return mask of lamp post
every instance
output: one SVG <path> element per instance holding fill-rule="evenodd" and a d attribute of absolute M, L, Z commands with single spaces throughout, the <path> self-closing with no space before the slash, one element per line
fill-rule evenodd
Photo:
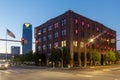
<path fill-rule="evenodd" d="M 84 57 L 84 67 L 88 66 L 87 65 L 87 60 L 86 55 L 87 57 L 86 53 L 87 55 L 86 47 L 87 43 L 88 45 L 89 43 L 94 41 L 94 39 L 90 39 L 90 41 L 89 42 L 85 42 L 84 45 L 84 54 L 85 52 Z"/>
<path fill-rule="evenodd" d="M 84 52 L 85 52 L 84 57 L 84 67 L 88 66 L 87 65 L 86 62 L 87 64 L 86 55 L 86 43 L 84 43 L 84 49 L 85 47 Z"/>
<path fill-rule="evenodd" d="M 95 38 L 90 39 L 90 41 L 86 42 L 84 42 L 84 49 L 85 47 L 84 52 L 84 67 L 88 66 L 87 65 L 86 52 L 86 45 L 94 41 L 94 39 L 95 39 L 104 34 L 106 31 L 103 31 L 103 32 L 94 37 Z"/>

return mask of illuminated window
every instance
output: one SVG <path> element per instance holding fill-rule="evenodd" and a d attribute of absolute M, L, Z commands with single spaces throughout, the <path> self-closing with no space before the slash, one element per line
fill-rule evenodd
<path fill-rule="evenodd" d="M 107 36 L 108 35 L 111 33 L 107 32 Z"/>
<path fill-rule="evenodd" d="M 55 33 L 54 34 L 54 38 L 58 38 L 58 32 L 57 32 Z"/>
<path fill-rule="evenodd" d="M 76 47 L 78 46 L 78 41 L 73 41 L 73 46 Z"/>
<path fill-rule="evenodd" d="M 61 22 L 61 23 L 63 27 L 66 23 L 66 19 L 63 19 Z"/>
<path fill-rule="evenodd" d="M 58 28 L 58 23 L 55 23 L 54 26 L 55 29 Z"/>
<path fill-rule="evenodd" d="M 78 24 L 78 19 L 75 19 L 75 24 Z"/>
<path fill-rule="evenodd" d="M 99 28 L 97 26 L 96 30 L 99 31 Z"/>
<path fill-rule="evenodd" d="M 62 31 L 62 36 L 66 36 L 66 29 L 65 29 L 63 30 Z"/>
<path fill-rule="evenodd" d="M 61 42 L 61 45 L 62 47 L 66 47 L 66 40 L 65 40 Z"/>
<path fill-rule="evenodd" d="M 54 44 L 54 48 L 57 48 L 58 46 L 58 42 L 55 42 Z"/>
<path fill-rule="evenodd" d="M 38 33 L 38 35 L 41 35 L 41 30 L 39 30 Z"/>
<path fill-rule="evenodd" d="M 90 24 L 88 22 L 87 27 L 90 28 Z"/>
<path fill-rule="evenodd" d="M 78 34 L 78 30 L 76 28 L 75 33 Z"/>
<path fill-rule="evenodd" d="M 52 25 L 48 26 L 48 31 L 52 30 L 52 26 L 50 26 Z"/>
<path fill-rule="evenodd" d="M 84 20 L 83 22 L 82 20 L 82 26 L 86 25 L 85 24 Z"/>

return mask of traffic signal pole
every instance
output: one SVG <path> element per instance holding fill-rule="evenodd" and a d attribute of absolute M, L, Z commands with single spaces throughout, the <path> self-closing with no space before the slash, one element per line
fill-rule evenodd
<path fill-rule="evenodd" d="M 16 42 L 22 42 L 18 40 L 13 40 L 5 39 L 0 39 L 0 41 L 5 41 Z"/>

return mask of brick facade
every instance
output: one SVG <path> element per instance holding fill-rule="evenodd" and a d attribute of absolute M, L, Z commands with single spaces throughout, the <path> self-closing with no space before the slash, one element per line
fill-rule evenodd
<path fill-rule="evenodd" d="M 87 43 L 89 44 L 86 44 L 86 57 L 87 57 L 93 53 L 92 51 L 96 50 L 99 52 L 100 52 L 102 59 L 101 58 L 102 63 L 101 64 L 105 63 L 104 62 L 104 57 L 107 53 L 107 52 L 111 50 L 116 52 L 116 31 L 113 30 L 109 28 L 98 22 L 94 21 L 90 19 L 80 15 L 70 10 L 66 12 L 65 13 L 54 18 L 49 20 L 43 24 L 35 28 L 35 40 L 36 38 L 39 42 L 38 46 L 37 44 L 36 47 L 36 51 L 40 54 L 44 54 L 46 57 L 50 55 L 53 48 L 62 47 L 64 46 L 68 48 L 69 51 L 70 49 L 71 59 L 71 66 L 83 66 L 84 62 L 84 51 L 85 53 L 84 44 Z M 94 42 L 90 43 L 88 43 L 90 39 L 94 39 Z M 89 59 L 87 59 L 87 62 L 89 62 Z"/>

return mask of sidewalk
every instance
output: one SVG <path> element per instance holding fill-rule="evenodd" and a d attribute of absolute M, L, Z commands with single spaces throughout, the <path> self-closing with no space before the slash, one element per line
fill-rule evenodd
<path fill-rule="evenodd" d="M 12 67 L 14 67 L 28 69 L 45 69 L 58 70 L 80 70 L 85 71 L 83 70 L 87 71 L 85 70 L 91 71 L 98 70 L 107 69 L 111 68 L 120 67 L 120 64 L 115 64 L 113 65 L 98 66 L 94 66 L 80 67 L 74 67 L 70 68 L 66 67 L 63 68 L 59 67 L 53 67 L 55 68 L 52 67 L 42 66 L 28 65 L 18 65 Z"/>
<path fill-rule="evenodd" d="M 113 64 L 115 65 L 110 65 L 98 66 L 92 66 L 82 67 L 78 67 L 70 68 L 70 70 L 86 70 L 91 71 L 100 70 L 113 68 L 118 67 L 120 67 L 120 64 Z"/>
<path fill-rule="evenodd" d="M 15 68 L 13 67 L 18 68 L 31 69 L 45 69 L 49 68 L 45 66 L 41 66 L 31 65 L 15 65 L 11 67 Z"/>

